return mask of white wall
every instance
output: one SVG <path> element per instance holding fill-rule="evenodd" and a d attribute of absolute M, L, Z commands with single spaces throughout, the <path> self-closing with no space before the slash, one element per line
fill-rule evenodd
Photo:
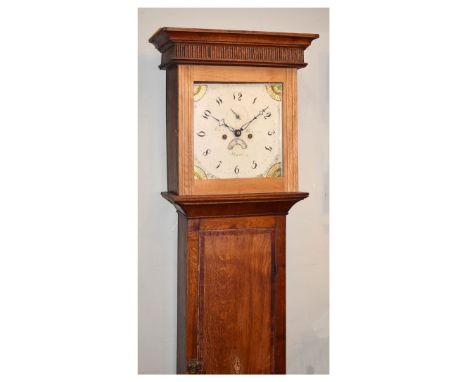
<path fill-rule="evenodd" d="M 174 208 L 159 195 L 166 190 L 165 107 L 165 72 L 158 69 L 161 54 L 146 41 L 161 26 L 319 33 L 320 37 L 305 51 L 305 61 L 310 65 L 298 71 L 299 145 L 300 190 L 310 192 L 310 197 L 293 208 L 287 221 L 287 373 L 328 374 L 329 364 L 328 309 L 329 305 L 328 272 L 328 72 L 329 43 L 328 26 L 328 9 L 139 9 L 139 16 L 139 215 L 139 373 L 176 373 L 176 275 L 177 216 Z"/>

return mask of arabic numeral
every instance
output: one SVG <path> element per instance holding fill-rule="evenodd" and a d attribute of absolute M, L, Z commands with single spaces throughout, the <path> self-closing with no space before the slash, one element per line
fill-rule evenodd
<path fill-rule="evenodd" d="M 236 175 L 239 174 L 240 171 L 238 166 L 236 165 L 235 169 L 234 170 L 234 171 Z"/>
<path fill-rule="evenodd" d="M 275 134 L 275 132 L 273 129 L 272 131 L 268 131 L 268 135 L 271 136 Z"/>
<path fill-rule="evenodd" d="M 265 146 L 265 149 L 270 152 L 272 151 L 272 147 L 270 146 Z"/>
<path fill-rule="evenodd" d="M 252 165 L 252 169 L 256 169 L 258 165 L 256 161 L 254 160 L 253 159 Z"/>
<path fill-rule="evenodd" d="M 240 92 L 234 92 L 233 95 L 233 99 L 239 101 L 241 101 L 242 97 L 242 93 Z"/>
<path fill-rule="evenodd" d="M 208 119 L 210 117 L 211 113 L 211 111 L 209 110 L 205 110 L 203 114 L 203 118 Z"/>
<path fill-rule="evenodd" d="M 200 137 L 205 137 L 206 133 L 204 131 L 200 131 L 196 134 Z"/>
<path fill-rule="evenodd" d="M 219 107 L 222 103 L 223 102 L 221 97 L 217 97 L 216 100 L 216 102 L 218 103 Z"/>
<path fill-rule="evenodd" d="M 203 154 L 205 156 L 209 155 L 211 152 L 211 151 L 212 150 L 208 149 L 204 151 Z"/>
<path fill-rule="evenodd" d="M 270 117 L 271 117 L 271 113 L 270 112 L 266 112 L 268 113 L 264 114 L 264 119 L 266 119 Z"/>
<path fill-rule="evenodd" d="M 223 161 L 219 161 L 216 167 L 216 169 L 217 169 L 221 166 L 222 162 Z"/>

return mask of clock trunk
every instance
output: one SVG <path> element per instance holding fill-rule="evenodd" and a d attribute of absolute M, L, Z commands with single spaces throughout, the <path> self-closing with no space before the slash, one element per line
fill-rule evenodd
<path fill-rule="evenodd" d="M 307 197 L 308 193 L 282 193 L 232 196 L 176 196 L 170 192 L 162 195 L 177 207 L 179 215 L 178 273 L 178 326 L 177 369 L 178 373 L 233 374 L 272 374 L 285 373 L 285 248 L 286 214 L 295 203 Z"/>

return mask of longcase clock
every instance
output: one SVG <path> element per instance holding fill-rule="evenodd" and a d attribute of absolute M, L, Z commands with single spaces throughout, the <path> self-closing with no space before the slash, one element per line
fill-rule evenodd
<path fill-rule="evenodd" d="M 175 206 L 179 216 L 178 259 L 177 373 L 235 374 L 280 374 L 286 371 L 285 356 L 285 250 L 286 216 L 293 205 L 309 195 L 298 190 L 297 116 L 297 69 L 305 67 L 304 52 L 318 34 L 279 33 L 177 28 L 166 28 L 158 30 L 149 40 L 162 54 L 160 69 L 166 70 L 167 191 L 161 194 Z"/>

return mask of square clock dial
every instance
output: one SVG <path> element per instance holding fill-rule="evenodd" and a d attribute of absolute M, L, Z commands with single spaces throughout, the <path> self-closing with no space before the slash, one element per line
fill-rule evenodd
<path fill-rule="evenodd" d="M 195 83 L 193 99 L 194 103 L 194 131 L 194 176 L 196 180 L 211 179 L 247 178 L 268 177 L 282 177 L 282 84 L 278 83 Z"/>

